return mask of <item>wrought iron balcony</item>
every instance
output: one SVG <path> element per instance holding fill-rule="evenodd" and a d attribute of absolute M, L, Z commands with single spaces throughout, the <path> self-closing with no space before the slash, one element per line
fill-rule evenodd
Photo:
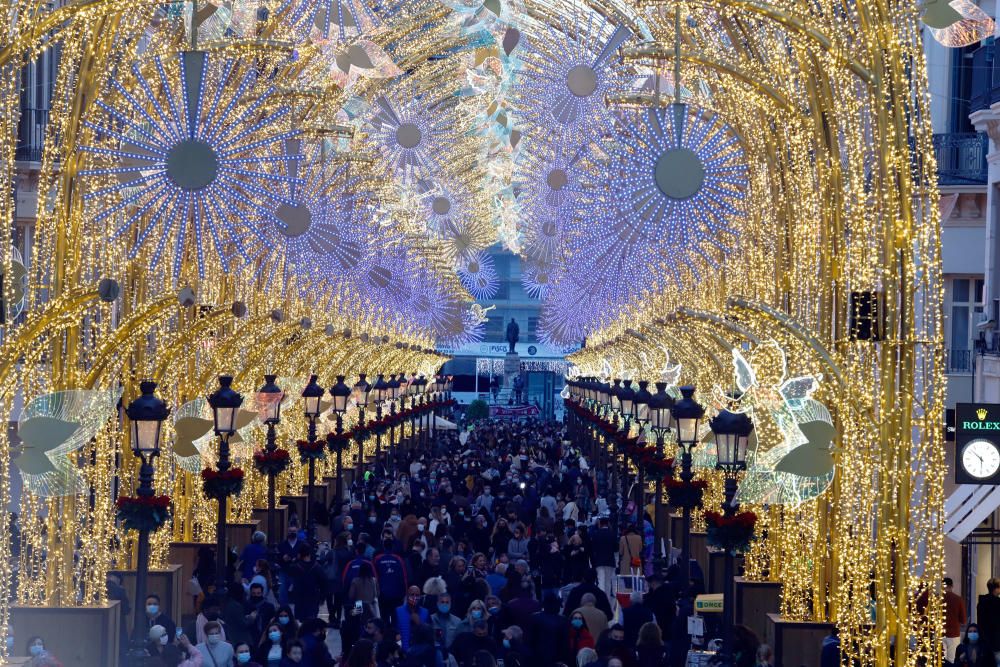
<path fill-rule="evenodd" d="M 22 108 L 18 131 L 18 137 L 15 155 L 16 160 L 23 161 L 40 162 L 42 157 L 45 133 L 49 118 L 49 109 L 38 109 Z"/>
<path fill-rule="evenodd" d="M 987 183 L 987 171 L 988 137 L 983 133 L 950 133 L 946 134 L 935 134 L 932 139 L 936 159 L 939 185 L 974 185 Z"/>

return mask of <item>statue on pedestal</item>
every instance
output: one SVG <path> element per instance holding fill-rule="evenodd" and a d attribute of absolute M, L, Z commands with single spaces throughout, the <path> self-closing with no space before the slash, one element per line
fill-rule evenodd
<path fill-rule="evenodd" d="M 519 327 L 514 318 L 512 318 L 506 329 L 506 339 L 509 345 L 508 354 L 516 354 L 515 347 L 519 339 Z"/>

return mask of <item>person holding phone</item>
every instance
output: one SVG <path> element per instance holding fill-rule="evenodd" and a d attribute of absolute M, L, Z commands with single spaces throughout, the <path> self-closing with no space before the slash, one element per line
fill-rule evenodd
<path fill-rule="evenodd" d="M 157 657 L 167 667 L 202 667 L 202 655 L 181 631 L 176 631 L 176 638 L 168 633 L 164 627 L 159 624 L 151 628 L 148 634 L 148 642 L 145 651 L 152 657 Z"/>

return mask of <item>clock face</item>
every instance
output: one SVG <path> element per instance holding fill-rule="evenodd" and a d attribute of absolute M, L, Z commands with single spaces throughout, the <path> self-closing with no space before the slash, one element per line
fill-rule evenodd
<path fill-rule="evenodd" d="M 973 477 L 979 479 L 984 479 L 994 476 L 1000 469 L 1000 450 L 990 441 L 978 439 L 970 442 L 962 449 L 961 462 L 966 472 Z"/>

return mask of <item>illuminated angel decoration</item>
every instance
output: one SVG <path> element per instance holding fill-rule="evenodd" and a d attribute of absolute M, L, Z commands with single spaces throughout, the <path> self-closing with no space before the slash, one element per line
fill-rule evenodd
<path fill-rule="evenodd" d="M 472 303 L 469 308 L 469 314 L 472 321 L 476 324 L 483 324 L 487 323 L 489 318 L 488 313 L 496 308 L 495 305 L 483 308 L 483 306 L 477 303 Z"/>
<path fill-rule="evenodd" d="M 495 297 L 499 288 L 499 280 L 492 255 L 482 250 L 470 260 L 459 265 L 457 272 L 464 286 L 476 300 L 488 300 Z"/>
<path fill-rule="evenodd" d="M 376 100 L 377 110 L 370 122 L 374 130 L 374 137 L 385 150 L 388 164 L 402 180 L 407 180 L 433 174 L 438 164 L 446 155 L 448 127 L 443 116 L 438 116 L 425 109 L 418 98 L 401 105 L 396 105 L 383 95 Z"/>
<path fill-rule="evenodd" d="M 212 455 L 212 446 L 215 441 L 213 412 L 206 398 L 198 397 L 180 406 L 171 416 L 175 436 L 172 450 L 177 466 L 191 473 L 199 472 Z M 248 445 L 244 445 L 250 431 L 254 428 L 258 415 L 255 410 L 240 409 L 237 415 L 236 431 L 228 440 L 235 456 L 245 458 L 252 454 Z"/>
<path fill-rule="evenodd" d="M 15 248 L 11 249 L 12 256 L 10 264 L 11 268 L 9 277 L 0 273 L 0 285 L 7 287 L 10 291 L 10 300 L 4 299 L 4 311 L 3 315 L 7 321 L 12 320 L 20 315 L 24 308 L 27 292 L 28 281 L 27 270 L 24 264 L 22 254 Z M 0 264 L 0 272 L 4 269 Z"/>
<path fill-rule="evenodd" d="M 313 43 L 323 56 L 315 60 L 324 68 L 329 82 L 345 90 L 352 88 L 359 79 L 384 79 L 399 76 L 404 73 L 380 46 L 370 40 L 359 39 L 348 44 L 326 40 L 319 40 Z"/>
<path fill-rule="evenodd" d="M 970 0 L 925 0 L 921 19 L 928 27 L 935 40 L 946 47 L 958 48 L 974 44 L 994 35 L 996 28 L 994 20 L 982 9 Z"/>
<path fill-rule="evenodd" d="M 101 98 L 94 103 L 100 111 L 82 123 L 94 132 L 99 144 L 80 148 L 106 165 L 79 171 L 93 186 L 83 199 L 104 208 L 94 211 L 88 220 L 98 228 L 111 228 L 110 239 L 133 238 L 127 257 L 133 260 L 144 247 L 152 246 L 151 265 L 156 266 L 169 242 L 173 242 L 173 274 L 178 275 L 187 248 L 194 247 L 200 277 L 205 277 L 205 250 L 214 248 L 225 271 L 233 253 L 250 264 L 256 256 L 256 245 L 271 243 L 254 222 L 262 212 L 296 202 L 275 192 L 278 184 L 291 185 L 290 167 L 300 156 L 285 153 L 286 140 L 298 135 L 298 130 L 283 129 L 290 115 L 287 106 L 267 107 L 273 89 L 256 90 L 257 69 L 243 66 L 239 59 L 217 57 L 206 52 L 186 51 L 173 58 L 152 58 L 152 76 L 133 63 L 134 87 L 112 78 L 107 102 Z M 104 204 L 117 196 L 117 203 Z"/>
<path fill-rule="evenodd" d="M 86 484 L 77 467 L 73 454 L 94 438 L 110 419 L 116 415 L 116 409 L 123 392 L 121 388 L 107 390 L 66 390 L 43 395 L 29 401 L 24 407 L 18 419 L 18 436 L 21 441 L 20 453 L 13 461 L 20 472 L 24 488 L 32 494 L 43 497 L 55 497 L 78 494 L 86 491 Z"/>
<path fill-rule="evenodd" d="M 821 378 L 806 376 L 788 378 L 785 353 L 774 340 L 759 344 L 746 358 L 737 348 L 732 351 L 735 374 L 736 395 L 722 397 L 729 409 L 750 412 L 756 425 L 749 448 L 747 473 L 739 487 L 738 502 L 776 504 L 796 504 L 817 497 L 828 488 L 834 477 L 832 443 L 836 434 L 831 415 L 824 405 L 812 398 Z"/>
<path fill-rule="evenodd" d="M 265 14 L 259 11 L 262 3 L 258 0 L 211 0 L 190 4 L 192 8 L 197 7 L 195 14 L 199 42 L 207 42 L 234 37 L 246 37 L 254 34 Z M 190 35 L 192 11 L 186 8 L 184 15 L 185 31 Z"/>
<path fill-rule="evenodd" d="M 441 0 L 442 4 L 452 10 L 452 15 L 457 22 L 461 33 L 466 35 L 483 32 L 487 33 L 496 30 L 515 25 L 524 12 L 524 8 L 520 0 Z"/>
<path fill-rule="evenodd" d="M 676 397 L 681 397 L 677 389 L 680 378 L 682 367 L 680 363 L 671 365 L 671 358 L 669 352 L 665 346 L 659 345 L 664 357 L 662 366 L 659 370 L 659 380 L 666 383 L 669 388 L 676 392 Z"/>
<path fill-rule="evenodd" d="M 605 103 L 605 95 L 620 84 L 619 75 L 614 65 L 618 48 L 632 36 L 627 28 L 612 26 L 596 13 L 587 12 L 585 17 L 576 15 L 572 24 L 549 28 L 549 34 L 520 47 L 524 68 L 515 86 L 518 99 L 522 101 L 529 121 L 539 128 L 582 131 L 592 139 L 607 126 L 608 114 Z"/>

